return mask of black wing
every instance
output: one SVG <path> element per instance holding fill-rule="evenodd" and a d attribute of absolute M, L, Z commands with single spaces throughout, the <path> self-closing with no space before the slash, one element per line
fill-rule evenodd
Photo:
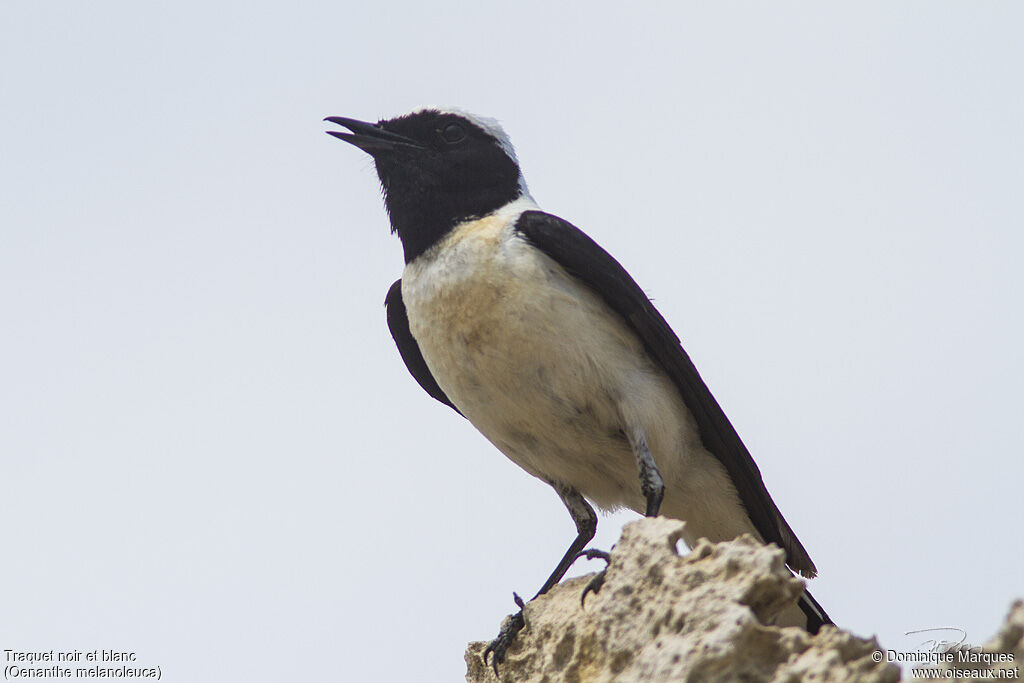
<path fill-rule="evenodd" d="M 412 376 L 425 391 L 435 399 L 461 413 L 451 402 L 433 377 L 411 332 L 401 291 L 401 278 L 391 286 L 386 296 L 385 302 L 388 326 L 404 362 Z"/>
<path fill-rule="evenodd" d="M 526 211 L 519 218 L 514 228 L 526 239 L 600 296 L 640 338 L 651 357 L 674 382 L 687 407 L 695 417 L 703 444 L 725 467 L 753 524 L 766 542 L 774 542 L 787 552 L 787 565 L 805 576 L 814 577 L 816 569 L 810 558 L 767 492 L 760 473 L 750 454 L 683 349 L 678 338 L 638 285 L 617 261 L 582 231 L 560 218 L 538 211 Z"/>

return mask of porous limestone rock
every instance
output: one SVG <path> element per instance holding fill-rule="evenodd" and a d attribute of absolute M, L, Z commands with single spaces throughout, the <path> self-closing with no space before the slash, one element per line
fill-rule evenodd
<path fill-rule="evenodd" d="M 525 607 L 525 626 L 509 649 L 505 663 L 499 669 L 501 682 L 613 681 L 632 682 L 670 681 L 887 682 L 900 680 L 900 669 L 892 663 L 874 662 L 871 655 L 880 649 L 875 639 L 864 639 L 828 626 L 814 637 L 801 629 L 770 626 L 778 612 L 795 602 L 804 584 L 785 568 L 783 551 L 745 536 L 722 544 L 700 540 L 689 554 L 679 556 L 676 547 L 685 523 L 662 517 L 629 523 L 611 554 L 612 560 L 601 592 L 587 596 L 585 609 L 580 606 L 580 595 L 590 576 L 567 580 Z M 481 659 L 486 642 L 475 642 L 466 650 L 467 680 L 473 683 L 498 680 Z"/>

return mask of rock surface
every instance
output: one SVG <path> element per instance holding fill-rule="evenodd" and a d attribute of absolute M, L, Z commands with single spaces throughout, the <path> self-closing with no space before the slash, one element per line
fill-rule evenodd
<path fill-rule="evenodd" d="M 472 642 L 466 652 L 468 682 L 666 681 L 887 682 L 900 680 L 901 672 L 895 664 L 874 661 L 881 646 L 873 639 L 867 639 L 827 626 L 815 637 L 799 629 L 770 626 L 778 612 L 795 602 L 804 584 L 785 569 L 783 552 L 744 536 L 730 542 L 713 544 L 702 539 L 690 553 L 680 556 L 676 549 L 684 523 L 663 517 L 628 523 L 615 549 L 601 593 L 588 595 L 583 609 L 579 598 L 590 577 L 567 580 L 525 607 L 526 626 L 510 647 L 498 679 L 481 659 L 487 642 Z M 992 646 L 1020 654 L 1024 607 L 1019 606 Z"/>

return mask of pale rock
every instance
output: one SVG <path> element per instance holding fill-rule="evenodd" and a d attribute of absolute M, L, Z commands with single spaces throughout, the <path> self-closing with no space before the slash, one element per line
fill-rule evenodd
<path fill-rule="evenodd" d="M 602 590 L 588 596 L 583 609 L 579 598 L 590 577 L 567 580 L 525 607 L 526 626 L 509 649 L 505 663 L 499 669 L 501 682 L 611 681 L 634 682 L 668 681 L 887 682 L 900 680 L 899 667 L 871 659 L 880 648 L 874 639 L 865 639 L 828 626 L 814 637 L 801 629 L 770 626 L 779 612 L 796 601 L 804 585 L 785 568 L 783 551 L 743 535 L 734 541 L 714 544 L 702 539 L 689 554 L 680 556 L 676 550 L 685 523 L 667 517 L 630 522 L 611 553 L 612 558 Z M 473 683 L 498 680 L 480 658 L 487 643 L 475 642 L 466 650 L 467 680 Z"/>
<path fill-rule="evenodd" d="M 781 628 L 769 625 L 779 612 L 795 601 L 804 585 L 784 568 L 782 550 L 764 546 L 745 536 L 731 542 L 712 544 L 702 539 L 688 555 L 679 556 L 676 549 L 684 523 L 660 517 L 628 524 L 614 550 L 603 590 L 588 597 L 585 610 L 580 607 L 580 595 L 590 576 L 566 581 L 525 607 L 526 628 L 519 634 L 499 672 L 501 682 L 664 681 L 727 681 L 797 683 L 802 681 L 875 683 L 901 680 L 897 665 L 875 661 L 883 651 L 874 639 L 865 639 L 829 626 L 813 637 L 798 628 Z M 999 633 L 980 649 L 986 653 L 1005 653 L 1011 656 L 1005 662 L 960 662 L 939 666 L 938 677 L 945 680 L 1020 679 L 1024 650 L 1024 600 L 1016 601 Z M 466 653 L 467 680 L 473 683 L 497 680 L 481 658 L 486 642 L 471 643 Z"/>

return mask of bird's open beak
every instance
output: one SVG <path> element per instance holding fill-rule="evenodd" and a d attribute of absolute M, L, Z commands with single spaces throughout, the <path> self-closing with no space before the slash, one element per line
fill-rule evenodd
<path fill-rule="evenodd" d="M 400 149 L 420 149 L 424 147 L 414 140 L 388 131 L 378 125 L 349 118 L 331 116 L 323 120 L 346 127 L 353 132 L 349 133 L 334 131 L 325 131 L 330 135 L 349 143 L 372 155 L 382 152 L 388 152 Z"/>

